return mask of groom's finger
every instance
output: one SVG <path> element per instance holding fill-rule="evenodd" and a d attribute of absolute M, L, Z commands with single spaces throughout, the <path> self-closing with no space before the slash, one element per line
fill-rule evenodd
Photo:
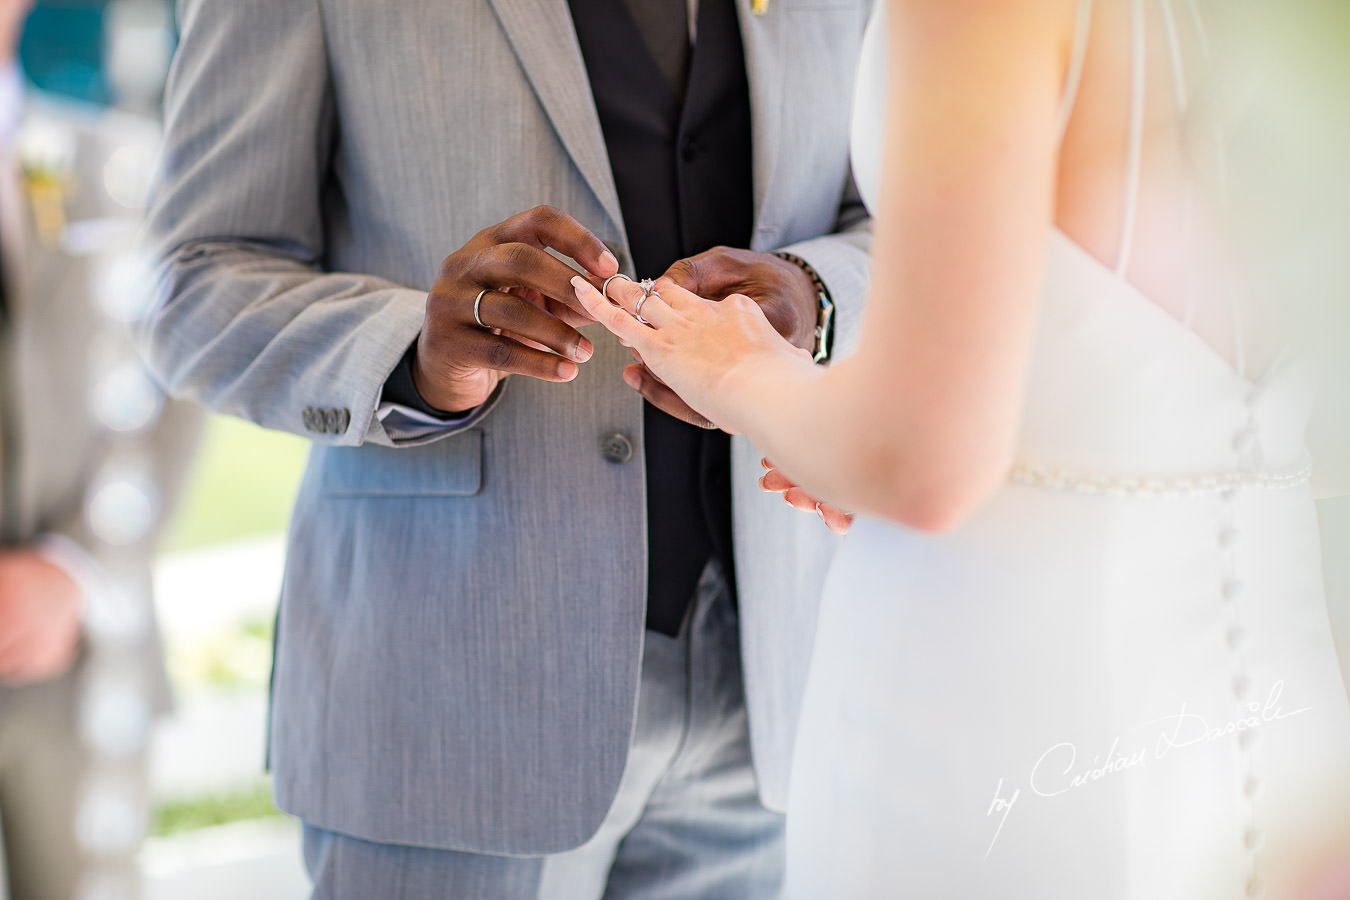
<path fill-rule="evenodd" d="M 468 281 L 481 287 L 499 288 L 514 286 L 570 306 L 579 313 L 584 312 L 577 302 L 570 280 L 579 274 L 575 269 L 543 250 L 523 242 L 513 242 L 493 245 L 476 251 L 467 261 L 455 261 L 456 275 L 464 275 Z"/>
<path fill-rule="evenodd" d="M 519 286 L 506 288 L 503 293 L 513 294 L 526 300 L 568 325 L 578 328 L 593 324 L 593 320 L 588 316 L 561 302 L 546 296 L 537 291 Z"/>
<path fill-rule="evenodd" d="M 561 356 L 579 363 L 587 361 L 593 354 L 594 348 L 590 341 L 574 328 L 564 323 L 536 305 L 514 294 L 487 290 L 479 296 L 476 321 L 464 323 L 466 328 L 476 331 L 479 320 L 486 327 L 496 329 L 527 340 Z M 488 366 L 500 370 L 502 366 Z"/>
<path fill-rule="evenodd" d="M 494 244 L 523 243 L 540 248 L 551 248 L 575 260 L 593 276 L 601 279 L 609 277 L 618 271 L 617 259 L 596 235 L 571 216 L 551 206 L 543 205 L 513 216 L 486 230 L 482 235 Z"/>
<path fill-rule="evenodd" d="M 579 370 L 577 362 L 537 348 L 538 344 L 528 345 L 506 335 L 484 330 L 470 330 L 462 338 L 458 347 L 461 365 L 493 370 L 506 374 L 515 374 L 552 382 L 567 382 L 576 378 Z"/>
<path fill-rule="evenodd" d="M 542 307 L 552 315 L 568 325 L 577 328 L 594 324 L 594 320 L 589 316 L 560 301 L 549 298 L 543 298 Z"/>
<path fill-rule="evenodd" d="M 717 247 L 698 255 L 679 260 L 672 264 L 662 277 L 699 296 L 719 299 L 742 285 L 752 260 L 748 251 L 737 251 L 724 247 Z"/>

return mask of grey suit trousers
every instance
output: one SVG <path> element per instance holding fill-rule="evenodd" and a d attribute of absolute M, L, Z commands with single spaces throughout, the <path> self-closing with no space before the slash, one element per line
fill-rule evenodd
<path fill-rule="evenodd" d="M 307 826 L 305 833 L 305 860 L 315 883 L 314 900 L 340 900 L 378 897 L 382 900 L 599 900 L 604 897 L 631 900 L 768 900 L 779 896 L 784 866 L 783 817 L 761 805 L 752 768 L 742 679 L 737 618 L 725 579 L 714 562 L 705 570 L 682 632 L 676 639 L 647 631 L 634 738 L 616 799 L 595 836 L 575 850 L 544 857 L 509 857 L 372 843 Z"/>

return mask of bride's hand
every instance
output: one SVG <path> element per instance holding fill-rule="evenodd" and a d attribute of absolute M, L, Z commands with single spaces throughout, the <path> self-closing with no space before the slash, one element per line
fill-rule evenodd
<path fill-rule="evenodd" d="M 750 371 L 769 375 L 774 366 L 812 366 L 810 354 L 793 346 L 778 334 L 756 302 L 743 294 L 732 294 L 720 302 L 707 301 L 664 278 L 655 283 L 655 293 L 644 301 L 641 286 L 622 278 L 609 281 L 607 298 L 580 276 L 572 281 L 577 297 L 589 314 L 635 351 L 652 374 L 701 416 L 730 432 L 741 430 L 745 405 L 750 401 L 738 384 L 738 374 Z M 624 377 L 634 388 L 635 373 L 630 369 Z M 641 317 L 651 324 L 642 324 L 635 316 L 641 301 Z"/>
<path fill-rule="evenodd" d="M 852 515 L 812 497 L 800 488 L 767 459 L 762 459 L 761 464 L 766 470 L 759 483 L 762 489 L 771 493 L 781 493 L 788 504 L 801 511 L 817 514 L 830 530 L 838 534 L 847 534 L 854 519 Z"/>

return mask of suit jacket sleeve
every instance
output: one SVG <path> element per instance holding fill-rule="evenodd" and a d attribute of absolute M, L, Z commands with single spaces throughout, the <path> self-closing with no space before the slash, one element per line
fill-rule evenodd
<path fill-rule="evenodd" d="M 872 221 L 862 202 L 853 178 L 850 173 L 844 190 L 834 233 L 780 248 L 806 260 L 819 274 L 829 290 L 835 304 L 833 358 L 849 355 L 856 349 L 860 335 L 864 303 L 870 276 L 872 236 Z"/>
<path fill-rule="evenodd" d="M 166 137 L 160 176 L 149 218 L 149 252 L 155 266 L 156 302 L 141 338 L 149 364 L 171 392 L 198 400 L 216 410 L 335 445 L 395 444 L 375 414 L 384 382 L 420 331 L 427 294 L 368 274 L 324 272 L 324 206 L 333 187 L 330 171 L 336 114 L 326 55 L 322 18 L 315 0 L 185 0 L 179 4 L 182 38 L 165 99 Z M 491 411 L 491 402 L 439 437 L 467 428 Z M 326 410 L 330 427 L 327 433 L 314 433 Z"/>

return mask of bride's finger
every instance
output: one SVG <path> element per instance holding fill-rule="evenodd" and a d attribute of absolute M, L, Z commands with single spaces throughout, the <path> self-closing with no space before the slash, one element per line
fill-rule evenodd
<path fill-rule="evenodd" d="M 639 316 L 648 323 L 658 328 L 670 323 L 670 309 L 660 294 L 655 292 L 649 294 L 638 284 L 623 278 L 616 278 L 609 281 L 606 291 L 607 297 L 631 315 Z"/>
<path fill-rule="evenodd" d="M 764 490 L 775 493 L 783 493 L 797 486 L 777 469 L 771 469 L 761 477 L 760 482 Z"/>
<path fill-rule="evenodd" d="M 818 516 L 830 530 L 838 534 L 847 534 L 855 517 L 828 504 L 818 501 L 794 485 L 783 494 L 785 501 L 798 510 Z"/>
<path fill-rule="evenodd" d="M 822 503 L 820 507 L 820 516 L 830 530 L 838 534 L 847 534 L 854 520 L 853 516 Z"/>
<path fill-rule="evenodd" d="M 656 280 L 655 288 L 671 308 L 678 311 L 686 309 L 693 305 L 707 302 L 704 298 L 682 287 L 670 278 L 663 277 Z"/>
<path fill-rule="evenodd" d="M 576 276 L 570 280 L 578 300 L 591 316 L 628 346 L 641 349 L 656 333 L 648 326 L 641 324 L 631 315 L 602 296 L 599 291 L 581 276 Z"/>

